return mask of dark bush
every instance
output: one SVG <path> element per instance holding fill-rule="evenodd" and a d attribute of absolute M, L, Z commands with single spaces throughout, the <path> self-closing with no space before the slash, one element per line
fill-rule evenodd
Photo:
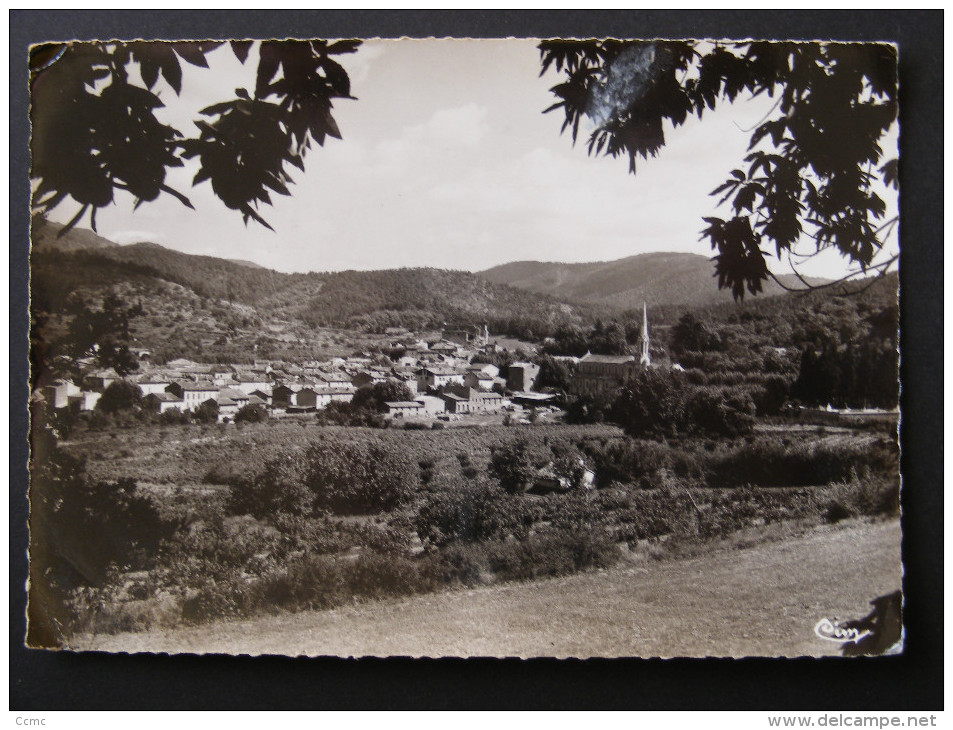
<path fill-rule="evenodd" d="M 578 571 L 611 566 L 620 558 L 618 549 L 602 530 L 551 530 L 541 534 L 533 535 L 522 541 L 512 540 L 487 544 L 485 549 L 489 566 L 497 579 L 503 581 L 526 580 L 563 575 Z"/>
<path fill-rule="evenodd" d="M 199 624 L 222 619 L 233 619 L 247 615 L 255 609 L 255 600 L 252 588 L 247 582 L 237 576 L 229 580 L 217 582 L 210 581 L 195 593 L 185 598 L 182 605 L 182 619 L 187 624 Z"/>
<path fill-rule="evenodd" d="M 347 443 L 331 446 L 313 444 L 305 453 L 306 472 L 304 484 L 315 494 L 315 506 L 328 509 L 339 514 L 366 514 L 392 510 L 411 498 L 418 484 L 418 470 L 412 459 L 402 450 L 392 445 L 360 443 Z"/>
<path fill-rule="evenodd" d="M 608 486 L 614 482 L 635 483 L 662 470 L 671 468 L 673 464 L 673 449 L 667 445 L 653 441 L 625 439 L 612 442 L 601 448 L 594 444 L 587 445 L 586 452 L 593 464 L 598 486 Z"/>
<path fill-rule="evenodd" d="M 468 587 L 479 585 L 488 582 L 489 570 L 487 559 L 480 545 L 456 543 L 446 544 L 441 550 L 427 555 L 422 564 L 423 572 L 436 584 L 442 586 L 462 585 Z"/>
<path fill-rule="evenodd" d="M 421 563 L 406 558 L 369 554 L 360 556 L 354 560 L 344 561 L 322 556 L 303 557 L 293 561 L 283 570 L 260 581 L 254 589 L 258 602 L 267 605 L 290 609 L 321 609 L 333 607 L 357 599 L 370 599 L 409 595 L 432 590 L 438 587 L 431 572 L 423 569 Z"/>
<path fill-rule="evenodd" d="M 873 443 L 819 441 L 788 443 L 779 438 L 759 438 L 738 448 L 713 458 L 709 462 L 711 486 L 737 486 L 748 484 L 763 486 L 813 486 L 848 480 L 856 473 L 867 471 L 877 474 L 897 473 L 898 454 L 896 443 L 886 438 Z"/>
<path fill-rule="evenodd" d="M 96 403 L 95 410 L 108 414 L 137 409 L 142 406 L 142 391 L 137 385 L 123 380 L 116 380 L 106 387 Z"/>
<path fill-rule="evenodd" d="M 849 480 L 832 486 L 829 493 L 829 501 L 825 516 L 829 522 L 837 522 L 844 519 L 861 515 L 875 516 L 880 515 L 893 516 L 899 514 L 899 481 L 895 478 L 883 476 L 879 477 L 865 473 L 860 476 L 856 474 Z"/>
<path fill-rule="evenodd" d="M 276 534 L 257 525 L 244 523 L 227 524 L 219 513 L 191 525 L 188 530 L 180 530 L 161 544 L 158 565 L 151 576 L 157 584 L 176 590 L 208 587 L 209 581 L 219 584 L 244 576 L 263 575 L 287 559 L 295 544 L 289 537 Z"/>
<path fill-rule="evenodd" d="M 297 516 L 286 513 L 280 513 L 270 520 L 281 533 L 293 539 L 295 548 L 310 554 L 332 554 L 342 552 L 359 542 L 351 531 L 343 529 L 341 525 L 328 516 L 317 518 Z"/>
<path fill-rule="evenodd" d="M 268 419 L 268 415 L 267 411 L 263 406 L 255 404 L 247 404 L 236 412 L 234 419 L 236 423 L 244 423 L 242 422 L 253 423 L 263 422 Z"/>
<path fill-rule="evenodd" d="M 834 499 L 829 504 L 825 512 L 825 518 L 828 523 L 836 523 L 849 518 L 857 516 L 859 514 L 853 506 L 838 499 Z"/>
<path fill-rule="evenodd" d="M 71 488 L 58 490 L 45 517 L 50 521 L 51 537 L 43 548 L 69 562 L 68 570 L 78 573 L 81 583 L 88 585 L 102 584 L 111 565 L 124 569 L 136 570 L 150 567 L 161 541 L 172 535 L 179 525 L 176 521 L 164 520 L 153 497 L 138 488 L 134 479 L 123 478 L 113 482 L 102 481 L 74 483 Z"/>
<path fill-rule="evenodd" d="M 531 516 L 523 497 L 508 495 L 495 485 L 478 482 L 430 495 L 420 508 L 415 519 L 415 527 L 421 539 L 440 546 L 454 541 L 471 542 L 493 539 L 501 539 L 508 536 L 525 537 L 532 522 Z"/>
<path fill-rule="evenodd" d="M 228 509 L 233 514 L 250 514 L 260 518 L 272 517 L 278 513 L 286 513 L 299 516 L 311 515 L 314 505 L 315 495 L 306 483 L 308 468 L 306 456 L 301 449 L 284 448 L 266 461 L 261 471 L 243 478 L 230 474 L 225 476 L 225 480 L 232 482 L 229 492 Z"/>
<path fill-rule="evenodd" d="M 686 394 L 682 410 L 679 430 L 684 433 L 693 433 L 701 435 L 723 436 L 732 437 L 750 432 L 753 426 L 755 407 L 747 393 L 740 392 L 734 393 L 709 387 L 695 387 Z"/>
<path fill-rule="evenodd" d="M 201 404 L 191 412 L 193 419 L 201 423 L 216 423 L 219 415 L 219 405 L 215 400 L 209 399 Z"/>
<path fill-rule="evenodd" d="M 160 413 L 157 417 L 158 423 L 165 425 L 181 425 L 189 422 L 188 416 L 177 408 L 172 408 Z"/>
<path fill-rule="evenodd" d="M 633 379 L 622 391 L 611 410 L 611 420 L 623 427 L 628 434 L 637 438 L 656 438 L 689 435 L 728 437 L 749 433 L 753 427 L 755 407 L 750 395 L 744 389 L 693 385 L 680 373 L 659 369 L 646 369 L 637 372 Z"/>
<path fill-rule="evenodd" d="M 581 396 L 570 398 L 566 404 L 565 422 L 572 424 L 585 424 L 602 423 L 610 419 L 611 412 L 618 393 L 595 396 Z"/>
<path fill-rule="evenodd" d="M 530 459 L 529 446 L 526 440 L 520 436 L 512 441 L 494 450 L 489 464 L 489 473 L 498 480 L 502 488 L 511 495 L 523 492 L 535 476 L 536 471 Z"/>
<path fill-rule="evenodd" d="M 644 369 L 637 371 L 633 379 L 623 390 L 613 406 L 610 419 L 621 426 L 630 436 L 637 437 L 656 438 L 664 436 L 676 436 L 683 421 L 682 410 L 687 384 L 676 374 L 671 371 L 662 369 Z"/>

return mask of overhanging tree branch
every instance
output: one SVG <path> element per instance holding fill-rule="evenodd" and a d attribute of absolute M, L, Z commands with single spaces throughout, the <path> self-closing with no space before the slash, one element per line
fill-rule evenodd
<path fill-rule="evenodd" d="M 290 165 L 304 171 L 304 158 L 313 141 L 323 146 L 326 137 L 342 137 L 332 113 L 334 99 L 351 99 L 349 74 L 333 57 L 358 51 L 361 41 L 268 41 L 261 43 L 254 98 L 244 89 L 235 89 L 235 98 L 204 108 L 198 138 L 188 138 L 179 130 L 159 122 L 154 111 L 165 106 L 155 91 L 161 77 L 177 96 L 182 93 L 182 62 L 208 69 L 207 54 L 223 44 L 219 42 L 75 42 L 31 48 L 32 172 L 36 185 L 33 197 L 34 212 L 46 213 L 70 198 L 80 205 L 80 212 L 63 228 L 61 235 L 77 224 L 88 210 L 93 224 L 97 210 L 113 203 L 115 190 L 128 191 L 136 200 L 136 207 L 166 193 L 191 208 L 190 199 L 165 182 L 168 169 L 183 166 L 183 159 L 198 158 L 200 167 L 193 185 L 209 180 L 216 196 L 244 217 L 270 227 L 253 208 L 271 202 L 269 191 L 288 194 Z M 246 62 L 252 42 L 240 40 L 229 45 L 240 62 Z"/>
<path fill-rule="evenodd" d="M 703 235 L 718 252 L 714 259 L 720 288 L 730 288 L 736 300 L 761 291 L 761 282 L 769 278 L 761 243 L 772 243 L 779 258 L 804 238 L 815 241 L 815 254 L 832 246 L 844 257 L 867 271 L 883 245 L 882 231 L 892 232 L 891 224 L 877 225 L 887 209 L 873 183 L 897 187 L 897 161 L 884 159 L 881 140 L 897 117 L 897 49 L 887 44 L 760 42 L 699 43 L 692 41 L 545 41 L 539 44 L 542 67 L 564 72 L 567 79 L 550 90 L 559 100 L 545 111 L 562 110 L 575 139 L 581 117 L 586 116 L 596 125 L 587 144 L 590 154 L 627 155 L 634 174 L 636 157 L 657 156 L 664 145 L 663 120 L 678 128 L 690 113 L 699 116 L 743 94 L 778 96 L 773 109 L 753 128 L 745 168 L 733 169 L 727 181 L 712 192 L 733 208 L 734 218 L 707 218 Z"/>

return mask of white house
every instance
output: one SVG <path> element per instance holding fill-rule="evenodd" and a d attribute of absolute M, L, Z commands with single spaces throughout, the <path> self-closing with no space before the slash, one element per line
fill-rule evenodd
<path fill-rule="evenodd" d="M 437 389 L 451 383 L 464 384 L 464 372 L 458 368 L 436 365 L 424 367 L 418 376 L 418 390 Z"/>
<path fill-rule="evenodd" d="M 216 400 L 220 388 L 216 386 L 211 382 L 201 382 L 193 383 L 181 381 L 175 381 L 167 387 L 166 392 L 171 393 L 181 399 L 183 403 L 183 409 L 187 411 L 194 410 L 203 403 L 208 400 Z"/>
<path fill-rule="evenodd" d="M 71 396 L 79 395 L 81 389 L 69 380 L 59 379 L 49 385 L 42 387 L 41 391 L 47 404 L 52 407 L 57 409 L 67 407 Z"/>
<path fill-rule="evenodd" d="M 143 396 L 154 394 L 165 393 L 172 381 L 169 379 L 164 379 L 152 376 L 148 376 L 141 379 L 136 383 L 142 392 Z"/>
<path fill-rule="evenodd" d="M 80 411 L 89 411 L 94 410 L 97 403 L 101 395 L 99 392 L 86 391 L 82 391 L 78 393 L 68 396 L 68 404 L 70 407 Z"/>
<path fill-rule="evenodd" d="M 184 412 L 186 410 L 182 399 L 169 392 L 153 392 L 146 395 L 144 399 L 144 403 L 157 409 L 160 414 L 173 409 L 177 409 Z"/>

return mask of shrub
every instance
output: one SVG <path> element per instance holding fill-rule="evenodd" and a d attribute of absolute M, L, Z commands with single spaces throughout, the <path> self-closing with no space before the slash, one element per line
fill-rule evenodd
<path fill-rule="evenodd" d="M 497 579 L 506 581 L 515 580 L 529 580 L 544 577 L 563 575 L 582 570 L 611 566 L 619 559 L 619 550 L 602 530 L 551 530 L 541 534 L 533 535 L 522 541 L 505 541 L 486 545 L 487 561 Z"/>
<path fill-rule="evenodd" d="M 135 384 L 122 380 L 116 380 L 106 387 L 96 403 L 95 410 L 108 414 L 137 409 L 142 406 L 142 393 L 140 388 Z"/>
<path fill-rule="evenodd" d="M 208 399 L 192 411 L 192 417 L 197 421 L 201 423 L 216 423 L 219 415 L 219 405 L 214 399 Z"/>
<path fill-rule="evenodd" d="M 586 446 L 586 453 L 592 458 L 598 486 L 607 486 L 614 482 L 637 482 L 643 478 L 672 467 L 674 459 L 673 449 L 667 445 L 652 441 L 627 439 L 623 441 L 615 441 L 602 448 L 592 445 Z"/>
<path fill-rule="evenodd" d="M 161 413 L 157 416 L 158 422 L 165 425 L 179 425 L 188 423 L 188 416 L 177 408 L 171 408 Z"/>
<path fill-rule="evenodd" d="M 427 555 L 422 564 L 422 570 L 436 585 L 447 586 L 460 585 L 471 587 L 488 582 L 489 568 L 485 553 L 480 545 L 456 543 L 450 543 L 438 551 Z"/>
<path fill-rule="evenodd" d="M 648 491 L 637 491 L 630 494 L 631 507 L 627 510 L 620 510 L 618 519 L 626 528 L 625 538 L 632 542 L 636 540 L 655 538 L 678 533 L 688 533 L 693 531 L 693 508 L 686 493 L 665 488 Z"/>
<path fill-rule="evenodd" d="M 535 475 L 535 470 L 530 459 L 528 443 L 524 438 L 518 437 L 507 444 L 495 450 L 490 460 L 489 471 L 499 482 L 503 489 L 510 494 L 515 494 L 524 491 Z"/>
<path fill-rule="evenodd" d="M 819 485 L 848 480 L 856 473 L 893 474 L 897 472 L 897 442 L 885 439 L 875 443 L 849 442 L 802 442 L 790 444 L 779 438 L 760 438 L 710 460 L 711 486 L 737 486 L 745 484 L 755 484 L 761 486 L 804 486 Z"/>
<path fill-rule="evenodd" d="M 252 589 L 255 603 L 291 609 L 321 609 L 333 607 L 354 600 L 400 596 L 434 590 L 438 585 L 432 572 L 419 562 L 399 557 L 386 557 L 371 554 L 359 556 L 355 561 L 342 561 L 322 556 L 306 556 L 291 562 L 286 568 L 259 581 Z"/>
<path fill-rule="evenodd" d="M 293 542 L 296 550 L 302 550 L 311 554 L 332 554 L 341 552 L 352 546 L 355 542 L 353 535 L 344 530 L 328 516 L 313 518 L 297 516 L 286 513 L 278 513 L 270 522 L 284 535 L 289 537 Z"/>
<path fill-rule="evenodd" d="M 392 510 L 410 499 L 418 483 L 418 469 L 409 456 L 396 446 L 364 443 L 346 443 L 333 446 L 315 444 L 308 448 L 305 454 L 306 471 L 305 484 L 315 494 L 315 505 L 342 514 L 365 514 Z"/>
<path fill-rule="evenodd" d="M 601 423 L 608 420 L 618 393 L 593 396 L 580 396 L 567 401 L 565 421 L 571 424 L 586 424 Z"/>
<path fill-rule="evenodd" d="M 263 406 L 255 404 L 247 404 L 236 412 L 234 419 L 236 423 L 244 423 L 242 422 L 253 423 L 263 422 L 268 419 L 268 415 L 267 411 Z"/>
<path fill-rule="evenodd" d="M 698 387 L 693 389 L 686 395 L 681 416 L 680 430 L 687 433 L 697 433 L 703 435 L 734 436 L 750 432 L 753 426 L 755 407 L 748 393 L 727 393 L 723 390 L 707 387 Z"/>
<path fill-rule="evenodd" d="M 344 575 L 339 564 L 330 558 L 322 556 L 308 556 L 294 561 L 283 570 L 267 577 L 258 584 L 257 591 L 263 603 L 280 608 L 295 609 L 322 609 L 338 605 L 348 598 L 344 585 Z"/>
<path fill-rule="evenodd" d="M 566 531 L 571 531 L 583 529 L 589 529 L 604 522 L 604 514 L 598 501 L 590 495 L 576 492 L 564 495 L 551 500 L 547 516 L 551 522 L 553 528 Z"/>
<path fill-rule="evenodd" d="M 829 501 L 825 514 L 826 520 L 833 523 L 847 518 L 862 515 L 895 515 L 899 513 L 899 482 L 895 478 L 885 477 L 872 477 L 868 472 L 859 476 L 855 473 L 850 480 L 833 485 L 829 493 Z"/>
<path fill-rule="evenodd" d="M 266 461 L 261 471 L 245 479 L 236 479 L 231 475 L 226 475 L 224 479 L 236 481 L 229 490 L 228 509 L 233 514 L 249 514 L 260 518 L 271 517 L 278 513 L 286 513 L 299 516 L 310 515 L 313 511 L 315 495 L 306 483 L 308 471 L 304 454 L 301 449 L 285 448 Z"/>
<path fill-rule="evenodd" d="M 478 482 L 430 495 L 418 511 L 414 524 L 420 538 L 436 545 L 443 545 L 454 541 L 471 542 L 492 539 L 501 539 L 508 536 L 524 537 L 533 521 L 523 498 L 507 495 L 494 485 Z"/>
<path fill-rule="evenodd" d="M 235 577 L 218 582 L 211 581 L 183 601 L 182 610 L 182 617 L 186 624 L 197 624 L 220 619 L 237 618 L 251 613 L 255 606 L 253 590 L 248 582 L 239 577 Z"/>
<path fill-rule="evenodd" d="M 164 520 L 152 496 L 142 492 L 133 479 L 124 478 L 116 481 L 88 481 L 60 491 L 55 500 L 51 516 L 54 535 L 44 548 L 69 560 L 71 569 L 79 571 L 83 583 L 94 585 L 102 583 L 111 564 L 126 569 L 141 569 L 149 566 L 161 540 L 170 536 L 178 526 L 177 522 Z"/>
<path fill-rule="evenodd" d="M 101 634 L 116 634 L 122 632 L 137 632 L 149 630 L 158 626 L 172 627 L 179 623 L 182 609 L 177 600 L 170 596 L 156 597 L 151 595 L 141 599 L 127 600 L 122 594 L 122 587 L 109 585 L 102 588 L 82 588 L 76 591 L 69 601 L 69 615 L 68 626 L 70 631 Z"/>
<path fill-rule="evenodd" d="M 642 370 L 637 372 L 631 383 L 623 390 L 613 406 L 611 414 L 612 420 L 620 425 L 633 437 L 657 438 L 681 435 L 733 436 L 749 433 L 753 427 L 755 407 L 750 395 L 743 389 L 694 385 L 682 374 L 664 370 Z"/>

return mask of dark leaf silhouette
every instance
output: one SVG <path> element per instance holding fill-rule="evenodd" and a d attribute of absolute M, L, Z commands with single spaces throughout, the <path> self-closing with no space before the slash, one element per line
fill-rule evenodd
<path fill-rule="evenodd" d="M 254 41 L 245 41 L 231 40 L 230 44 L 235 55 L 243 64 L 246 61 L 251 47 Z"/>
<path fill-rule="evenodd" d="M 898 187 L 897 160 L 882 161 L 881 139 L 897 117 L 897 49 L 885 44 L 733 42 L 700 45 L 692 42 L 592 40 L 580 41 L 547 40 L 538 45 L 543 73 L 554 67 L 565 79 L 550 90 L 558 100 L 543 112 L 564 111 L 563 131 L 570 128 L 575 143 L 581 118 L 586 115 L 595 126 L 588 143 L 588 153 L 628 157 L 630 172 L 636 172 L 636 160 L 657 156 L 665 144 L 664 123 L 677 127 L 692 113 L 698 116 L 744 94 L 777 98 L 776 105 L 750 135 L 747 175 L 739 168 L 711 193 L 720 197 L 719 205 L 730 201 L 736 217 L 729 221 L 709 218 L 702 234 L 717 251 L 715 266 L 719 287 L 729 288 L 737 299 L 759 292 L 768 272 L 760 241 L 770 242 L 779 259 L 807 233 L 815 239 L 817 252 L 832 246 L 864 272 L 871 266 L 881 272 L 893 261 L 874 263 L 892 226 L 874 224 L 886 214 L 886 205 L 874 190 L 875 184 Z"/>
<path fill-rule="evenodd" d="M 270 41 L 261 43 L 254 98 L 244 89 L 235 89 L 235 97 L 211 105 L 199 112 L 204 118 L 195 121 L 199 136 L 186 139 L 180 130 L 160 122 L 154 112 L 163 106 L 163 81 L 178 95 L 182 92 L 183 74 L 180 59 L 197 68 L 208 68 L 207 54 L 223 44 L 219 42 L 129 42 L 50 44 L 32 52 L 32 92 L 34 208 L 42 214 L 72 198 L 80 209 L 64 230 L 76 225 L 88 211 L 93 226 L 97 210 L 113 202 L 115 189 L 131 193 L 137 207 L 166 193 L 191 208 L 190 198 L 166 184 L 167 169 L 182 166 L 184 159 L 198 158 L 200 166 L 192 185 L 208 181 L 224 205 L 239 212 L 246 224 L 250 219 L 270 228 L 256 207 L 271 204 L 271 192 L 288 196 L 291 180 L 285 165 L 305 170 L 305 156 L 312 140 L 322 145 L 327 136 L 342 138 L 332 112 L 334 98 L 352 98 L 347 70 L 329 56 L 357 52 L 361 41 L 345 40 L 332 43 L 317 41 Z M 243 64 L 249 55 L 253 41 L 231 41 L 230 48 Z"/>

